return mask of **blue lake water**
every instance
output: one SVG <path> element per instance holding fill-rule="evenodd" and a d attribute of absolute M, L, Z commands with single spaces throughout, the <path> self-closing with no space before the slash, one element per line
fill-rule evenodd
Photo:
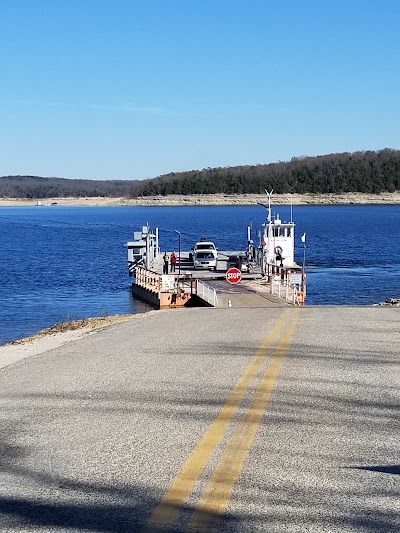
<path fill-rule="evenodd" d="M 63 321 L 110 314 L 143 312 L 150 309 L 148 305 L 132 298 L 129 288 L 131 282 L 127 274 L 127 254 L 123 244 L 132 239 L 132 233 L 147 223 L 160 228 L 160 245 L 163 250 L 171 251 L 178 248 L 178 236 L 175 230 L 182 231 L 182 249 L 188 250 L 202 236 L 214 241 L 220 249 L 245 249 L 248 223 L 252 225 L 254 241 L 266 216 L 266 209 L 260 206 L 244 207 L 89 207 L 37 206 L 31 207 L 0 207 L 0 248 L 1 258 L 0 311 L 0 344 L 26 336 Z M 369 305 L 394 297 L 400 297 L 399 279 L 400 253 L 400 206 L 298 206 L 293 208 L 293 218 L 296 224 L 296 260 L 301 265 L 303 260 L 303 247 L 300 238 L 303 233 L 307 233 L 306 268 L 308 279 L 307 305 Z M 284 220 L 290 220 L 290 207 L 282 206 L 272 210 Z"/>

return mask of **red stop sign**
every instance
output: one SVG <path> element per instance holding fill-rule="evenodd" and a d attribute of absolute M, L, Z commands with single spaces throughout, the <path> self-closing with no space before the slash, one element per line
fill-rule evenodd
<path fill-rule="evenodd" d="M 233 284 L 238 283 L 241 279 L 241 271 L 237 268 L 236 268 L 232 267 L 234 268 L 229 268 L 227 272 L 226 273 L 226 278 L 228 282 Z"/>

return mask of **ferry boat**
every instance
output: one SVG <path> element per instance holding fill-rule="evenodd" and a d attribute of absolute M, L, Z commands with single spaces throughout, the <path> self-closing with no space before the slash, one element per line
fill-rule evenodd
<path fill-rule="evenodd" d="M 295 290 L 299 305 L 303 305 L 305 300 L 306 286 L 306 278 L 304 270 L 304 263 L 302 267 L 297 264 L 294 259 L 295 239 L 295 223 L 291 220 L 288 222 L 283 222 L 277 213 L 273 218 L 271 211 L 271 203 L 272 192 L 265 191 L 268 196 L 267 213 L 267 219 L 263 226 L 261 241 L 260 245 L 261 251 L 261 268 L 262 274 L 271 285 L 271 293 L 273 283 L 290 287 Z M 305 233 L 301 239 L 303 243 L 305 252 Z"/>
<path fill-rule="evenodd" d="M 271 215 L 271 191 L 268 195 L 268 207 L 268 215 L 261 232 L 259 245 L 255 245 L 251 235 L 251 226 L 247 227 L 247 248 L 242 251 L 218 251 L 213 242 L 199 242 L 196 246 L 207 245 L 207 255 L 212 252 L 212 264 L 208 262 L 204 271 L 199 272 L 193 247 L 191 252 L 179 250 L 177 271 L 165 272 L 164 265 L 159 246 L 159 237 L 158 226 L 154 231 L 147 225 L 133 233 L 133 240 L 127 243 L 129 276 L 133 278 L 132 289 L 133 293 L 155 304 L 160 307 L 186 305 L 198 295 L 211 294 L 210 299 L 213 306 L 217 300 L 216 291 L 227 292 L 232 291 L 227 273 L 235 266 L 239 273 L 244 286 L 251 280 L 258 280 L 259 285 L 253 283 L 253 287 L 259 287 L 263 292 L 267 291 L 294 305 L 304 305 L 306 288 L 306 280 L 304 270 L 294 260 L 295 224 L 292 219 L 288 222 L 283 221 L 278 215 Z M 211 244 L 216 250 L 210 250 Z"/>

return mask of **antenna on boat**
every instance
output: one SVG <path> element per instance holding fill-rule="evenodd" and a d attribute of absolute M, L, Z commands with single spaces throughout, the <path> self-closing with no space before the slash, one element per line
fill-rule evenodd
<path fill-rule="evenodd" d="M 293 222 L 293 199 L 291 196 L 291 204 L 290 204 L 291 206 L 290 215 L 291 213 L 290 222 Z"/>
<path fill-rule="evenodd" d="M 268 192 L 266 188 L 265 191 L 268 197 L 268 212 L 267 221 L 270 222 L 271 222 L 271 199 L 273 191 L 273 189 L 271 189 L 271 192 Z"/>

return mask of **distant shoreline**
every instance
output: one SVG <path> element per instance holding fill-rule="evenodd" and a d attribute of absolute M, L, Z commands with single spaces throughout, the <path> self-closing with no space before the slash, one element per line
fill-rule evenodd
<path fill-rule="evenodd" d="M 266 195 L 235 195 L 215 194 L 213 195 L 189 195 L 151 196 L 139 198 L 80 197 L 58 198 L 49 198 L 40 200 L 43 206 L 55 207 L 59 205 L 64 206 L 203 206 L 256 205 L 260 203 L 266 203 L 267 199 Z M 354 193 L 332 194 L 279 194 L 273 195 L 273 204 L 278 205 L 357 205 L 380 204 L 400 204 L 400 190 L 393 193 L 370 194 Z M 33 206 L 37 203 L 37 199 L 26 199 L 0 198 L 0 207 Z"/>

